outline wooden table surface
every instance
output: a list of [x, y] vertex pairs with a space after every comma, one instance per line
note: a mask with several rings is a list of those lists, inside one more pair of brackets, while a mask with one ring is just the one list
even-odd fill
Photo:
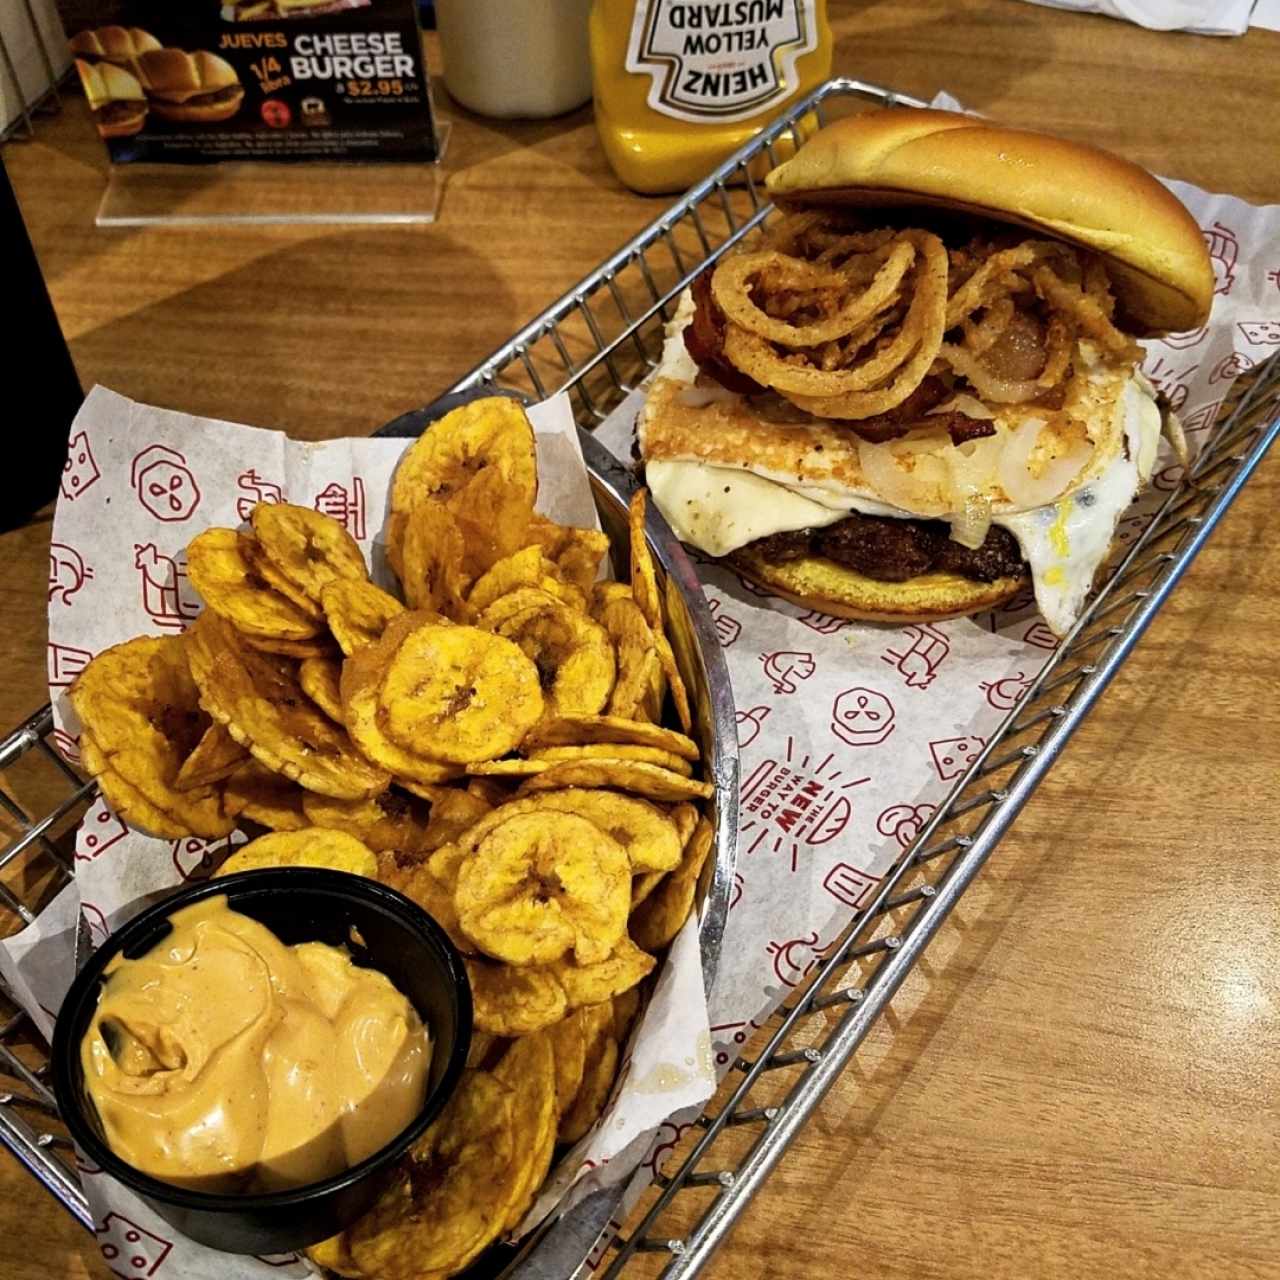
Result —
[[[1280, 1275], [1280, 815], [1280, 724], [1273, 638], [1280, 623], [1280, 558], [1267, 552], [1279, 533], [1280, 457], [1266, 461], [896, 1003], [708, 1272], [714, 1277], [911, 1276], [1021, 1280], [1031, 1277], [1259, 1277]], [[442, 219], [434, 227], [96, 231], [91, 222], [103, 185], [104, 157], [79, 101], [4, 154], [85, 386], [98, 381], [145, 401], [318, 438], [364, 432], [442, 389], [662, 208], [623, 189], [607, 169], [587, 109], [549, 123], [508, 125], [469, 117], [440, 98], [456, 122]], [[1280, 201], [1275, 104], [1280, 36], [1260, 30], [1234, 40], [1148, 32], [1125, 24], [1002, 0], [965, 3], [832, 3], [837, 70], [925, 97], [944, 87], [984, 113], [1104, 143], [1161, 172], [1257, 201]], [[0, 539], [1, 718], [6, 726], [43, 701], [46, 518]], [[15, 1279], [106, 1275], [89, 1239], [12, 1161], [0, 1154], [0, 1274]]]

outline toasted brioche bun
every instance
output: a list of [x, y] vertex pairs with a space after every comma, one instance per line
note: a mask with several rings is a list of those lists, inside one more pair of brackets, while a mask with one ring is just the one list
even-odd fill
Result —
[[71, 52], [83, 58], [130, 64], [144, 51], [161, 49], [160, 42], [148, 32], [140, 28], [111, 25], [80, 32], [70, 40], [69, 45]]
[[129, 71], [109, 63], [92, 64], [82, 59], [75, 59], [75, 65], [82, 87], [91, 110], [97, 111], [109, 103], [117, 101], [135, 101], [142, 105], [145, 111], [146, 97], [141, 84]]
[[1212, 268], [1200, 229], [1182, 204], [1146, 170], [1109, 152], [1084, 144], [949, 112], [896, 107], [845, 118], [820, 130], [765, 180], [770, 195], [784, 203], [871, 206], [929, 205], [971, 213], [1021, 225], [1101, 254], [1108, 260], [1124, 326], [1138, 337], [1194, 329], [1206, 322], [1214, 289]]
[[858, 620], [888, 622], [939, 621], [991, 610], [1010, 599], [1030, 580], [1028, 576], [1001, 578], [987, 584], [944, 572], [927, 573], [902, 582], [878, 581], [822, 557], [806, 557], [774, 564], [745, 549], [733, 555], [732, 564], [746, 577], [793, 604], [833, 616]]
[[156, 102], [181, 103], [193, 97], [206, 95], [240, 84], [234, 68], [222, 58], [203, 50], [191, 53], [175, 48], [163, 48], [144, 53], [138, 58], [147, 94]]

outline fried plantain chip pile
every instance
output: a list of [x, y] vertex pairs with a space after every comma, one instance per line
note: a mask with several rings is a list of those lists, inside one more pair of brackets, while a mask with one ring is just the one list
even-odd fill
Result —
[[95, 657], [69, 692], [83, 725], [82, 754], [108, 802], [133, 826], [163, 837], [226, 835], [236, 825], [270, 829], [234, 852], [218, 874], [282, 865], [322, 866], [376, 878], [408, 895], [437, 920], [464, 956], [473, 996], [475, 1033], [464, 1081], [371, 1213], [309, 1254], [336, 1274], [379, 1280], [456, 1274], [526, 1217], [560, 1145], [578, 1142], [599, 1119], [612, 1091], [646, 979], [693, 909], [714, 832], [700, 805], [714, 790], [701, 776], [688, 695], [668, 639], [661, 584], [644, 536], [645, 492], [632, 501], [629, 582], [596, 581], [610, 543], [599, 531], [561, 526], [536, 513], [537, 473], [532, 426], [518, 403], [498, 396], [455, 409], [406, 450], [395, 476], [384, 537], [402, 599], [371, 582], [361, 550], [340, 523], [316, 511], [283, 503], [255, 507], [247, 529], [206, 529], [188, 545], [188, 575], [207, 606], [185, 637], [138, 638]]

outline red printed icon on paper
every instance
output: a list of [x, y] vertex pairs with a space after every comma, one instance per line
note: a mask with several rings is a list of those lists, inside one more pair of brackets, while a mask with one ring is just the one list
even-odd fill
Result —
[[840, 693], [833, 703], [831, 729], [838, 738], [852, 746], [872, 746], [882, 744], [893, 730], [895, 723], [895, 710], [893, 704], [884, 694], [870, 688], [857, 686]]
[[1207, 325], [1198, 329], [1179, 334], [1166, 335], [1158, 341], [1175, 350], [1184, 350], [1199, 345], [1207, 335], [1208, 329]]
[[797, 621], [819, 634], [824, 635], [832, 635], [851, 626], [851, 620], [832, 616], [816, 611], [808, 611], [798, 616]]
[[131, 468], [132, 484], [141, 504], [152, 516], [163, 522], [182, 522], [190, 517], [200, 502], [201, 492], [183, 454], [165, 445], [155, 444], [137, 454]]
[[72, 1156], [76, 1170], [81, 1174], [87, 1176], [97, 1176], [103, 1173], [102, 1168], [91, 1161], [77, 1148], [73, 1147]]
[[1239, 352], [1232, 352], [1219, 361], [1211, 371], [1208, 377], [1208, 381], [1211, 385], [1220, 381], [1230, 381], [1254, 368], [1255, 362], [1251, 357]]
[[255, 1259], [267, 1266], [275, 1268], [280, 1268], [293, 1265], [302, 1261], [296, 1253], [280, 1253], [282, 1254], [254, 1255]]
[[122, 1215], [113, 1211], [106, 1214], [101, 1226], [94, 1227], [101, 1253], [112, 1273], [127, 1280], [143, 1280], [158, 1273], [172, 1249], [172, 1242], [144, 1229]]
[[1181, 423], [1185, 432], [1189, 435], [1194, 435], [1207, 430], [1216, 423], [1223, 404], [1223, 398], [1208, 402], [1181, 416]]
[[764, 721], [771, 713], [772, 708], [762, 705], [743, 711], [737, 711], [734, 718], [738, 728], [738, 744], [740, 748], [746, 747], [758, 737]]
[[1248, 342], [1253, 345], [1275, 345], [1280, 344], [1280, 320], [1259, 319], [1252, 321], [1240, 321], [1237, 326]]
[[780, 651], [760, 655], [764, 673], [771, 683], [774, 693], [790, 695], [798, 691], [798, 682], [807, 680], [813, 676], [816, 666], [812, 653], [795, 651]]
[[889, 807], [881, 813], [877, 819], [877, 830], [884, 836], [893, 838], [904, 851], [914, 842], [923, 826], [935, 811], [935, 806], [929, 803], [911, 804], [901, 803]]
[[734, 873], [727, 910], [731, 911], [739, 904], [742, 899], [745, 886], [745, 882], [741, 873]]
[[62, 495], [67, 501], [73, 501], [79, 497], [99, 479], [101, 474], [96, 462], [86, 433], [81, 431], [70, 439], [60, 487]]
[[171, 854], [174, 867], [184, 881], [199, 881], [208, 879], [225, 858], [234, 841], [226, 839], [207, 840], [195, 836], [171, 841]]
[[81, 755], [78, 739], [64, 730], [55, 728], [50, 734], [54, 747], [67, 762], [77, 766], [81, 763]]
[[104, 913], [99, 907], [90, 902], [81, 902], [81, 916], [88, 931], [90, 945], [95, 950], [104, 943], [111, 933]]
[[358, 541], [363, 541], [366, 536], [365, 488], [361, 477], [355, 476], [350, 490], [336, 482], [332, 482], [315, 497], [314, 509], [335, 519], [345, 527], [350, 535]]
[[1020, 671], [1013, 675], [1002, 677], [996, 681], [979, 683], [979, 688], [983, 691], [990, 706], [994, 709], [1004, 711], [1010, 710], [1031, 685], [1031, 678], [1026, 676]]
[[717, 635], [722, 647], [728, 648], [739, 638], [742, 628], [741, 622], [722, 611], [722, 601], [717, 597], [708, 595], [707, 600]]
[[663, 1122], [656, 1131], [653, 1145], [642, 1166], [650, 1169], [656, 1173], [674, 1150], [683, 1136], [692, 1126], [692, 1122], [677, 1124], [669, 1120]]
[[772, 852], [789, 851], [791, 871], [796, 871], [801, 849], [824, 845], [839, 836], [846, 828], [853, 814], [850, 798], [843, 793], [869, 781], [869, 777], [844, 780], [844, 770], [834, 766], [832, 753], [814, 765], [808, 754], [798, 755], [793, 739], [788, 736], [784, 758], [763, 760], [741, 786], [740, 834], [747, 853], [753, 853], [767, 843]]
[[871, 893], [879, 882], [878, 878], [867, 873], [845, 862], [838, 862], [828, 872], [823, 881], [823, 888], [838, 901], [850, 908], [860, 908], [869, 898]]
[[714, 1044], [718, 1046], [715, 1053], [715, 1061], [720, 1066], [726, 1066], [730, 1060], [732, 1047], [742, 1047], [754, 1032], [760, 1029], [764, 1024], [753, 1020], [714, 1025], [709, 1029]]
[[812, 932], [804, 937], [789, 940], [785, 942], [771, 941], [765, 951], [772, 956], [774, 971], [779, 980], [787, 987], [797, 987], [817, 968], [828, 947], [820, 944], [817, 932]]
[[251, 468], [237, 475], [237, 487], [243, 492], [237, 499], [236, 507], [238, 518], [242, 521], [248, 521], [254, 507], [260, 503], [278, 504], [284, 502], [284, 495], [281, 486], [259, 476], [255, 469]]
[[107, 805], [100, 796], [84, 817], [78, 837], [75, 858], [79, 861], [91, 861], [102, 855], [105, 851], [128, 834], [128, 827]]
[[1215, 278], [1215, 295], [1228, 295], [1233, 287], [1239, 252], [1238, 240], [1233, 230], [1216, 221], [1208, 228], [1203, 228], [1202, 232], [1212, 264]]
[[881, 656], [882, 660], [895, 666], [902, 675], [907, 688], [927, 688], [936, 676], [938, 669], [950, 652], [950, 642], [946, 635], [930, 624], [908, 625], [904, 639], [910, 639], [909, 644], [889, 648]]
[[185, 566], [179, 564], [174, 558], [160, 552], [154, 543], [135, 545], [135, 567], [141, 575], [141, 595], [143, 607], [158, 627], [181, 632], [200, 612], [199, 602], [190, 596]]
[[1185, 476], [1185, 471], [1180, 463], [1174, 463], [1160, 470], [1153, 475], [1151, 482], [1153, 488], [1162, 492], [1171, 492], [1178, 488]]
[[269, 98], [262, 103], [260, 110], [262, 120], [269, 128], [282, 129], [288, 128], [292, 121], [292, 111], [287, 103], [279, 99]]
[[1144, 367], [1144, 372], [1159, 392], [1163, 394], [1175, 412], [1181, 410], [1186, 401], [1188, 393], [1188, 383], [1199, 367], [1198, 362], [1179, 369], [1158, 356], [1148, 366]]
[[966, 735], [959, 737], [934, 741], [929, 746], [935, 769], [941, 781], [948, 781], [960, 776], [976, 759], [985, 744], [985, 739], [976, 735]]
[[1021, 637], [1023, 641], [1037, 647], [1051, 651], [1057, 649], [1059, 642], [1058, 638], [1043, 621], [1037, 620], [1029, 625]]
[[[744, 591], [759, 598], [766, 599], [772, 598], [772, 593], [743, 575], [735, 573], [736, 578]], [[717, 563], [714, 559], [701, 556], [695, 549], [691, 549], [690, 554], [701, 563], [712, 565]]]
[[70, 685], [91, 660], [93, 656], [91, 652], [76, 647], [51, 642], [48, 646], [48, 685], [55, 687], [65, 687]]
[[49, 603], [56, 599], [63, 604], [69, 604], [72, 597], [83, 587], [84, 583], [94, 577], [94, 569], [86, 565], [80, 553], [74, 548], [66, 544], [55, 542], [50, 544]]

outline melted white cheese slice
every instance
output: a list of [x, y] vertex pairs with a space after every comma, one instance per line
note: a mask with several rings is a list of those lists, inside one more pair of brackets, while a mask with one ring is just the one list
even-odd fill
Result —
[[[1046, 622], [1055, 633], [1062, 636], [1073, 625], [1096, 572], [1108, 552], [1119, 518], [1152, 471], [1160, 434], [1160, 416], [1147, 386], [1133, 377], [1123, 392], [1125, 450], [1102, 472], [1071, 495], [1055, 503], [1023, 513], [997, 515], [992, 522], [1014, 534], [1030, 567], [1037, 603]], [[801, 487], [789, 487], [749, 472], [689, 461], [650, 460], [645, 473], [654, 500], [680, 538], [713, 556], [723, 556], [754, 540], [775, 533], [831, 525], [850, 511], [911, 519], [911, 513], [875, 501]]]

